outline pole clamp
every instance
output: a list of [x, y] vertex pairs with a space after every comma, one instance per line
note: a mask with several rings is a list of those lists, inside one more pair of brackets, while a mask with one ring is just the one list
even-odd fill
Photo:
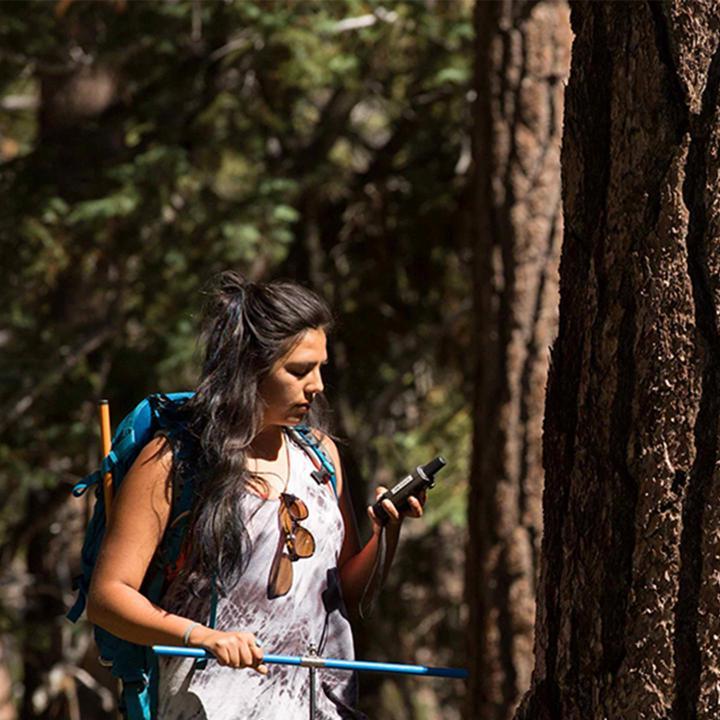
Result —
[[304, 667], [313, 668], [324, 668], [324, 659], [318, 656], [317, 647], [312, 643], [308, 645], [307, 655], [300, 658], [300, 665]]

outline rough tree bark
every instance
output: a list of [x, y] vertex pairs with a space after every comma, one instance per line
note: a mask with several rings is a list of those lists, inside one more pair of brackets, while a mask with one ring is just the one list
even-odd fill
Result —
[[471, 677], [466, 711], [468, 719], [506, 720], [512, 717], [518, 702], [530, 685], [537, 571], [542, 523], [541, 503], [542, 491], [541, 434], [549, 350], [557, 328], [557, 271], [562, 233], [560, 157], [564, 83], [568, 72], [572, 36], [566, 2], [511, 0], [503, 2], [477, 2], [475, 15], [477, 51], [474, 156], [476, 168], [475, 214], [477, 219], [475, 290], [475, 337], [478, 361], [474, 414], [475, 432], [469, 516], [470, 535], [467, 566], [467, 589], [471, 630], [469, 638]]
[[533, 684], [517, 718], [562, 720], [707, 719], [720, 717], [720, 491], [718, 431], [720, 412], [720, 198], [717, 190], [720, 173], [720, 7], [712, 0], [577, 4], [572, 7], [572, 26], [575, 33], [571, 77], [567, 89], [562, 163], [565, 212], [565, 226], [560, 275], [560, 325], [549, 378], [544, 441], [545, 486], [543, 556], [538, 601]]

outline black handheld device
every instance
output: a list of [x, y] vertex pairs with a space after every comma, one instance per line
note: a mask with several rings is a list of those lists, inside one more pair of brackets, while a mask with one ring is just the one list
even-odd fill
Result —
[[428, 463], [417, 467], [415, 471], [406, 477], [382, 495], [372, 507], [375, 516], [381, 524], [385, 525], [390, 518], [388, 514], [382, 506], [382, 500], [390, 499], [400, 511], [408, 508], [407, 500], [412, 495], [416, 496], [425, 490], [435, 486], [435, 476], [446, 464], [444, 457], [438, 456]]

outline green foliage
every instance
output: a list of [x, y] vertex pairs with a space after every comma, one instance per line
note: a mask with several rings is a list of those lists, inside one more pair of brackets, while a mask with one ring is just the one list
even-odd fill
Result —
[[[464, 371], [467, 361], [469, 274], [459, 209], [467, 178], [457, 171], [467, 136], [472, 29], [468, 2], [317, 2], [72, 2], [57, 14], [60, 3], [22, 2], [0, 3], [0, 194], [0, 251], [9, 261], [0, 294], [3, 311], [0, 363], [5, 416], [0, 422], [0, 483], [9, 499], [0, 513], [0, 539], [14, 538], [29, 521], [27, 513], [57, 501], [46, 489], [87, 473], [98, 453], [93, 399], [110, 397], [115, 421], [148, 391], [192, 388], [197, 368], [197, 324], [205, 281], [214, 273], [231, 266], [259, 279], [283, 274], [311, 283], [329, 298], [339, 318], [327, 383], [358, 505], [366, 500], [377, 480], [390, 481], [438, 451], [451, 462], [430, 498], [425, 529], [463, 521], [470, 429]], [[397, 617], [398, 633], [410, 633]]]

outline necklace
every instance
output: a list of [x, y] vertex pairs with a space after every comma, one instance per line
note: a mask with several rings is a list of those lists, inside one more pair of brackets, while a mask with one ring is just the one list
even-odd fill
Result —
[[[291, 466], [289, 447], [287, 435], [283, 429], [282, 440], [285, 452], [285, 476], [274, 470], [258, 468], [258, 458], [249, 458], [252, 463], [252, 468], [248, 467], [251, 477], [249, 484], [251, 489], [257, 494], [264, 499], [277, 499], [286, 491], [289, 483]], [[275, 478], [280, 482], [274, 483], [270, 482], [268, 478]]]

